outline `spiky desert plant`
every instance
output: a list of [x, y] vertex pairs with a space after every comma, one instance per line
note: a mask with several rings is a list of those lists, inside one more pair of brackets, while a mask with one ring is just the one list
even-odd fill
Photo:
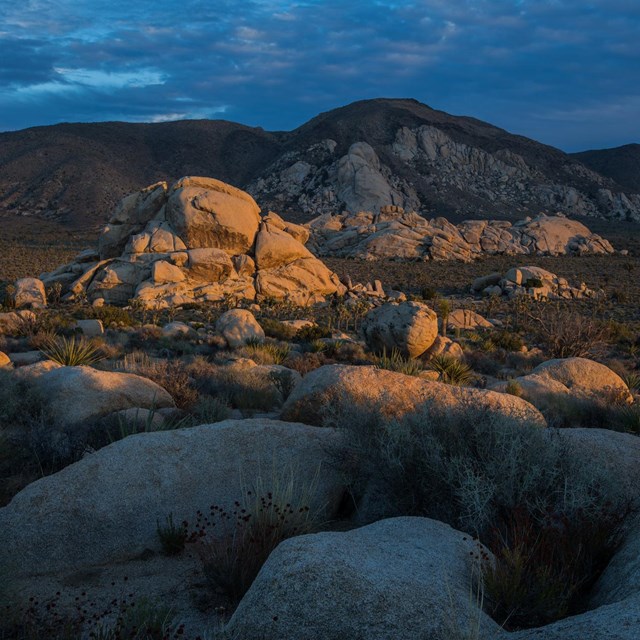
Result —
[[433, 357], [429, 363], [429, 368], [438, 373], [440, 381], [454, 385], [465, 385], [471, 383], [474, 377], [474, 373], [470, 367], [456, 358], [446, 354], [440, 354]]
[[56, 337], [46, 341], [46, 344], [41, 348], [41, 352], [49, 359], [54, 361], [64, 366], [78, 366], [83, 365], [87, 366], [97, 363], [105, 357], [99, 345], [92, 341], [80, 336], [73, 336], [69, 338], [65, 337]]
[[400, 351], [394, 348], [389, 356], [385, 349], [382, 354], [374, 359], [374, 365], [378, 368], [394, 371], [405, 375], [418, 376], [423, 370], [422, 364], [417, 360], [413, 358], [404, 357]]

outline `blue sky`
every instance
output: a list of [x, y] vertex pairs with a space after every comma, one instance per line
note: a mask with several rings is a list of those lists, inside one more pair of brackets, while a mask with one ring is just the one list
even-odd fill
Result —
[[61, 122], [116, 120], [155, 122], [188, 118], [222, 118], [274, 130], [290, 130], [323, 111], [361, 99], [377, 97], [410, 97], [453, 114], [470, 115], [569, 151], [616, 146], [640, 140], [640, 0], [421, 0], [409, 1], [359, 0], [303, 0], [295, 3], [278, 0], [157, 0], [153, 3], [134, 0], [1, 0], [0, 5], [0, 131]]

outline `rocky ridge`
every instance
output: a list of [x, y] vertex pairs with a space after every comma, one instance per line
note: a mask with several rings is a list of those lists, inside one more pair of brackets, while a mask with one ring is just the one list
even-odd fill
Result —
[[414, 212], [405, 212], [400, 206], [385, 206], [377, 213], [362, 211], [355, 214], [344, 213], [339, 215], [324, 214], [307, 224], [311, 235], [308, 245], [316, 255], [368, 260], [389, 259], [449, 260], [454, 259], [468, 262], [483, 255], [564, 255], [611, 254], [615, 251], [609, 241], [592, 232], [583, 224], [560, 215], [552, 216], [540, 215], [533, 219], [528, 217], [515, 223], [504, 221], [469, 220], [456, 225], [441, 217], [428, 220]]

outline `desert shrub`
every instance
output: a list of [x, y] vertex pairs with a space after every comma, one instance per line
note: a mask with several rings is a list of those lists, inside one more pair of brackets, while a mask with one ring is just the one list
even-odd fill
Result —
[[377, 487], [377, 503], [386, 515], [422, 515], [440, 520], [485, 539], [494, 526], [519, 506], [536, 515], [556, 510], [568, 515], [579, 510], [597, 509], [601, 496], [613, 493], [610, 481], [604, 472], [584, 467], [570, 455], [566, 446], [551, 431], [534, 424], [516, 424], [509, 418], [465, 404], [454, 410], [441, 411], [430, 405], [400, 420], [386, 419], [381, 406], [365, 407], [352, 403], [334, 403], [337, 408], [326, 423], [343, 429], [350, 444], [347, 458], [352, 467], [348, 477], [356, 501], [373, 486]]
[[331, 338], [331, 331], [328, 327], [317, 325], [312, 325], [301, 328], [295, 336], [297, 342], [311, 342], [325, 338]]
[[413, 358], [405, 357], [398, 349], [392, 349], [390, 356], [384, 349], [382, 355], [375, 357], [373, 361], [374, 366], [381, 369], [385, 369], [412, 376], [418, 376], [424, 370], [421, 362]]
[[593, 356], [602, 351], [609, 338], [609, 329], [608, 325], [595, 317], [589, 317], [581, 315], [574, 310], [559, 303], [539, 302], [530, 306], [524, 313], [526, 327], [547, 354], [553, 358], [584, 357]]
[[124, 326], [129, 327], [135, 325], [135, 319], [128, 309], [123, 308], [110, 305], [105, 305], [101, 307], [92, 307], [84, 311], [85, 317], [97, 319], [103, 322], [105, 327], [118, 326]]
[[639, 433], [636, 423], [640, 414], [640, 408], [636, 405], [628, 405], [624, 399], [615, 392], [608, 394], [604, 391], [601, 396], [597, 398], [576, 397], [572, 395], [548, 394], [538, 398], [537, 403], [545, 417], [549, 426], [557, 428], [573, 428], [577, 427], [596, 428], [604, 428], [613, 430]]
[[622, 523], [630, 512], [630, 504], [621, 497], [606, 472], [578, 459], [554, 431], [532, 424], [515, 424], [511, 419], [468, 405], [444, 412], [428, 407], [397, 421], [383, 418], [381, 407], [360, 407], [341, 404], [326, 423], [343, 428], [349, 444], [342, 460], [354, 500], [364, 520], [399, 515], [420, 515], [440, 520], [480, 538], [494, 553], [497, 563], [485, 565], [485, 587], [493, 615], [502, 624], [534, 626], [554, 620], [577, 608], [618, 545]]
[[202, 394], [218, 398], [237, 409], [251, 411], [269, 411], [281, 404], [283, 400], [277, 387], [269, 375], [261, 371], [253, 371], [254, 367], [243, 367], [223, 366], [214, 370], [210, 376], [198, 380], [198, 390]]
[[275, 319], [266, 317], [259, 320], [259, 321], [264, 331], [266, 336], [282, 341], [290, 341], [296, 336], [297, 330], [293, 327]]
[[64, 366], [87, 366], [92, 365], [104, 359], [105, 355], [99, 345], [99, 344], [92, 340], [88, 340], [81, 336], [73, 336], [69, 338], [65, 337], [53, 337], [45, 342], [45, 346], [40, 350], [46, 357]]
[[146, 377], [165, 389], [172, 396], [178, 408], [190, 409], [198, 399], [198, 394], [183, 362], [179, 360], [152, 359], [139, 352], [126, 355], [122, 362], [118, 363], [117, 368], [126, 372]]
[[640, 393], [640, 372], [634, 371], [626, 374], [622, 376], [625, 383], [632, 393]]
[[539, 278], [530, 278], [525, 281], [524, 281], [522, 285], [525, 289], [536, 288], [541, 288], [543, 287], [543, 283], [541, 279]]
[[222, 421], [231, 418], [231, 411], [228, 398], [223, 396], [215, 397], [208, 395], [200, 395], [192, 410], [192, 416], [194, 424], [210, 424]]
[[300, 354], [294, 352], [285, 360], [284, 365], [289, 368], [298, 372], [303, 376], [327, 363], [326, 357], [323, 352], [308, 352]]
[[516, 380], [510, 379], [507, 383], [505, 388], [505, 392], [516, 397], [522, 397], [523, 393], [523, 390], [521, 386]]
[[310, 509], [317, 486], [319, 469], [314, 478], [308, 485], [300, 485], [293, 470], [287, 475], [273, 471], [270, 482], [258, 477], [251, 488], [244, 491], [241, 500], [237, 501], [232, 512], [213, 504], [207, 517], [200, 513], [191, 538], [202, 564], [203, 571], [211, 587], [216, 590], [221, 590], [234, 600], [239, 601], [249, 588], [269, 555], [283, 540], [310, 532], [318, 528], [320, 524], [318, 513]]
[[290, 352], [290, 346], [286, 343], [263, 342], [256, 340], [249, 340], [246, 345], [242, 348], [242, 352], [249, 358], [253, 359], [258, 364], [263, 364], [267, 365], [274, 364], [283, 364]]
[[485, 562], [483, 576], [488, 613], [499, 623], [509, 630], [542, 626], [579, 611], [584, 596], [607, 565], [622, 539], [622, 524], [626, 515], [625, 511], [615, 511], [604, 505], [597, 515], [579, 511], [572, 513], [570, 518], [561, 513], [547, 513], [538, 518], [521, 508], [515, 510], [506, 520], [505, 527], [494, 531], [488, 544], [495, 556], [495, 562]]
[[464, 385], [469, 384], [473, 381], [475, 376], [470, 366], [462, 362], [458, 359], [452, 356], [445, 354], [439, 354], [430, 359], [428, 365], [429, 369], [438, 372], [440, 382], [455, 385]]
[[184, 550], [188, 535], [188, 525], [185, 521], [176, 525], [173, 519], [173, 515], [171, 512], [166, 518], [163, 524], [157, 521], [157, 532], [164, 555], [171, 556], [180, 554]]
[[497, 331], [492, 333], [489, 339], [496, 347], [508, 351], [516, 352], [521, 350], [524, 345], [524, 342], [521, 336], [516, 333], [504, 330], [502, 331]]

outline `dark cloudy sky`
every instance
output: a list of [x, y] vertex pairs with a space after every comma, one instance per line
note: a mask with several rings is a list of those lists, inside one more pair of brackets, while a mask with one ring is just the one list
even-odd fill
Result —
[[271, 129], [290, 130], [318, 113], [360, 99], [375, 97], [410, 97], [451, 113], [473, 116], [570, 151], [640, 142], [640, 0], [302, 0], [296, 3], [277, 0], [0, 0], [0, 131], [65, 121], [127, 120], [137, 122], [156, 122], [186, 118], [222, 118]]

